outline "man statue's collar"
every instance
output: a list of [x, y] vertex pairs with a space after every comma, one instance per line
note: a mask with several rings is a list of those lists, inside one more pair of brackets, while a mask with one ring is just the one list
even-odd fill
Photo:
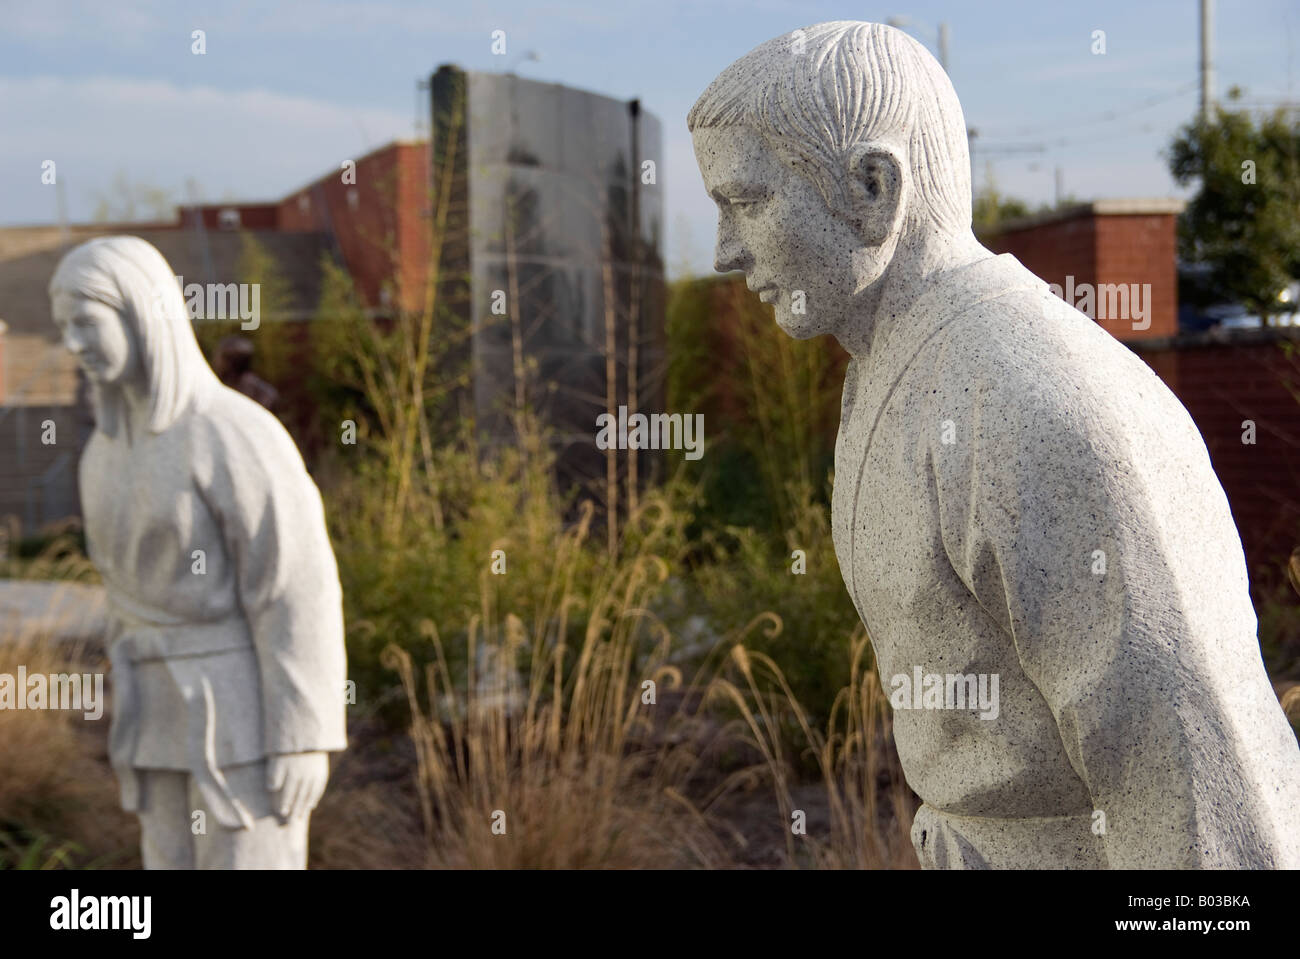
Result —
[[1010, 254], [992, 255], [938, 275], [901, 314], [882, 317], [872, 335], [867, 365], [873, 379], [879, 379], [886, 370], [901, 372], [924, 344], [945, 325], [979, 303], [999, 296], [1018, 288], [1046, 290], [1046, 284], [1027, 270]]

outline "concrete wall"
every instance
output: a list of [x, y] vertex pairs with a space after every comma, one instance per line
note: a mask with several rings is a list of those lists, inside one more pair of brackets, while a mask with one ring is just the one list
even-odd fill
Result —
[[[463, 109], [466, 128], [455, 136], [466, 146], [464, 179], [454, 178], [453, 209], [465, 206], [463, 259], [471, 280], [463, 318], [472, 325], [473, 401], [480, 430], [487, 444], [514, 442], [508, 411], [515, 407], [516, 347], [533, 371], [525, 377], [531, 405], [557, 434], [561, 485], [603, 483], [608, 459], [595, 445], [597, 416], [606, 410], [607, 389], [612, 388], [616, 401], [644, 412], [663, 411], [665, 300], [662, 255], [662, 155], [660, 122], [638, 103], [506, 74], [466, 72], [445, 65], [432, 77], [434, 156], [441, 156], [454, 131], [447, 119]], [[636, 463], [639, 483], [652, 468], [653, 454], [642, 450]], [[505, 313], [492, 311], [497, 290], [504, 296]], [[442, 185], [441, 170], [433, 170], [434, 192]], [[622, 470], [632, 458], [621, 452], [617, 463]], [[654, 164], [653, 180], [643, 165]], [[608, 356], [614, 357], [611, 385]]]

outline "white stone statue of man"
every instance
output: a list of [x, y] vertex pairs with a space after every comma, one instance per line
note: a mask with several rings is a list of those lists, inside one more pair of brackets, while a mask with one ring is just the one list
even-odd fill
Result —
[[306, 868], [309, 817], [329, 777], [328, 753], [346, 748], [341, 590], [318, 492], [285, 428], [259, 404], [218, 381], [199, 350], [178, 282], [160, 252], [138, 237], [117, 236], [91, 240], [65, 255], [49, 284], [53, 317], [91, 384], [96, 426], [80, 460], [80, 487], [88, 552], [103, 577], [111, 607], [110, 657], [115, 696], [109, 751], [125, 809], [139, 813], [145, 868]]
[[948, 77], [922, 46], [902, 32], [873, 23], [832, 21], [765, 42], [721, 72], [687, 118], [705, 185], [720, 209], [715, 268], [742, 271], [786, 332], [799, 339], [830, 333], [850, 352], [835, 459], [832, 532], [844, 581], [874, 645], [878, 670], [893, 704], [896, 745], [909, 783], [923, 801], [911, 829], [914, 847], [925, 868], [1097, 868], [1300, 867], [1300, 751], [1263, 669], [1240, 540], [1202, 439], [1183, 406], [1144, 363], [1010, 256], [990, 254], [972, 235], [969, 163], [963, 113]]

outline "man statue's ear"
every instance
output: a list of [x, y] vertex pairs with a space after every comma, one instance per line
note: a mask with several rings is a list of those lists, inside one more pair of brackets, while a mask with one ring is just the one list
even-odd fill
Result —
[[872, 246], [881, 245], [900, 227], [904, 181], [904, 168], [896, 153], [888, 148], [877, 146], [860, 146], [853, 151], [848, 160], [848, 183], [854, 217], [865, 243]]

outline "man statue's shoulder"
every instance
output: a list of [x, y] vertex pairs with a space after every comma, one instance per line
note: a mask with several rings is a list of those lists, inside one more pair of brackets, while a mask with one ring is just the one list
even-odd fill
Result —
[[933, 345], [941, 365], [968, 376], [989, 377], [991, 384], [1011, 391], [1031, 389], [1038, 385], [1049, 392], [1060, 393], [1064, 380], [1094, 383], [1099, 366], [1131, 366], [1133, 359], [1128, 349], [1093, 321], [1041, 287], [1018, 287], [969, 305], [945, 325]]
[[1045, 449], [1099, 435], [1123, 433], [1130, 398], [1164, 392], [1164, 387], [1126, 347], [1086, 317], [1049, 294], [1040, 295], [1031, 290], [1018, 290], [972, 305], [943, 327], [931, 344], [930, 362], [921, 364], [929, 381], [918, 384], [922, 394], [929, 394], [930, 414], [941, 421], [951, 419], [958, 433], [965, 427], [981, 445], [1002, 448], [1010, 458], [1039, 443]]

